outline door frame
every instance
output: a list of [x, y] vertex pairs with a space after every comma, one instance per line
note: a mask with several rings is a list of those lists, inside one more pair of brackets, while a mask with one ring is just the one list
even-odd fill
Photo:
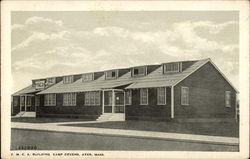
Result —
[[124, 115], [125, 113], [125, 104], [126, 106], [125, 101], [125, 91], [122, 89], [103, 89], [102, 92], [102, 114], [111, 114], [109, 113], [105, 113], [104, 110], [105, 97], [104, 92], [107, 91], [112, 91], [112, 101], [111, 99], [112, 103], [111, 104], [112, 108], [112, 112], [110, 113], [114, 114], [115, 112], [114, 108], [115, 110], [115, 94], [116, 92], [114, 91], [119, 91], [123, 92], [124, 96]]

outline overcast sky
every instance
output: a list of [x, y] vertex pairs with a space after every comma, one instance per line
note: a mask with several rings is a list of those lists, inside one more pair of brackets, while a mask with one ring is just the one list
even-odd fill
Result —
[[139, 65], [154, 64], [171, 61], [210, 58], [238, 89], [239, 63], [239, 35], [238, 12], [227, 11], [221, 12], [197, 12], [199, 11], [175, 12], [150, 11], [142, 12], [105, 12], [99, 11], [97, 12], [12, 12], [12, 51], [11, 49], [13, 85], [12, 92], [16, 91], [31, 84], [31, 80], [37, 78], [61, 75], [98, 71], [115, 68], [129, 67]]

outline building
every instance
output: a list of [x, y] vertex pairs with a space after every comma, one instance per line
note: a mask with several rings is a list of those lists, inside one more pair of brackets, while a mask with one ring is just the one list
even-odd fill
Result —
[[182, 61], [152, 65], [139, 66], [128, 68], [110, 70], [99, 72], [95, 72], [31, 80], [33, 84], [13, 94], [13, 98], [12, 115], [22, 115], [28, 112], [36, 113], [36, 117], [67, 117], [86, 118], [102, 120], [160, 120], [183, 119], [234, 119], [236, 115], [236, 99], [237, 91], [229, 81], [210, 59], [204, 59], [192, 61]]

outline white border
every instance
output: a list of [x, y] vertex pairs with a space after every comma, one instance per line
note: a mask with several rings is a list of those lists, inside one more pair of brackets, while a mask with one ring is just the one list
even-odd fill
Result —
[[[1, 10], [1, 32], [2, 30], [1, 39], [1, 61], [2, 65], [1, 88], [1, 98], [2, 96], [1, 104], [2, 112], [1, 116], [2, 118], [1, 122], [2, 142], [2, 157], [7, 158], [10, 154], [10, 112], [11, 90], [12, 79], [11, 74], [11, 54], [10, 52], [11, 48], [10, 43], [11, 45], [11, 11], [167, 11], [202, 11], [206, 10], [221, 11], [240, 11], [240, 83], [239, 96], [241, 109], [240, 112], [240, 152], [198, 152], [184, 151], [180, 152], [168, 151], [142, 151], [138, 152], [134, 151], [103, 151], [105, 154], [104, 158], [179, 158], [183, 157], [188, 158], [248, 158], [249, 152], [249, 74], [249, 6], [249, 1], [177, 1], [109, 1], [30, 1], [2, 1]], [[87, 151], [90, 152], [101, 152], [99, 151]], [[35, 151], [38, 152], [47, 152], [45, 151]], [[75, 151], [79, 153], [84, 151]], [[47, 158], [46, 156], [39, 158]], [[62, 152], [60, 151], [52, 151], [55, 152]], [[73, 152], [71, 151], [63, 151], [66, 152]], [[22, 158], [28, 158], [27, 156]]]

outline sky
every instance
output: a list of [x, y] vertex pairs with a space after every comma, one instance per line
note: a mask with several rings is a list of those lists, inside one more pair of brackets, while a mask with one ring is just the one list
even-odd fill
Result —
[[87, 11], [41, 12], [35, 11], [30, 12], [24, 11], [20, 12], [14, 11], [11, 15], [11, 67], [13, 83], [12, 90], [13, 93], [31, 84], [32, 79], [97, 71], [143, 65], [158, 64], [166, 62], [182, 60], [195, 60], [199, 59], [210, 58], [234, 85], [237, 89], [239, 86], [239, 19], [238, 12], [230, 11], [123, 11]]

